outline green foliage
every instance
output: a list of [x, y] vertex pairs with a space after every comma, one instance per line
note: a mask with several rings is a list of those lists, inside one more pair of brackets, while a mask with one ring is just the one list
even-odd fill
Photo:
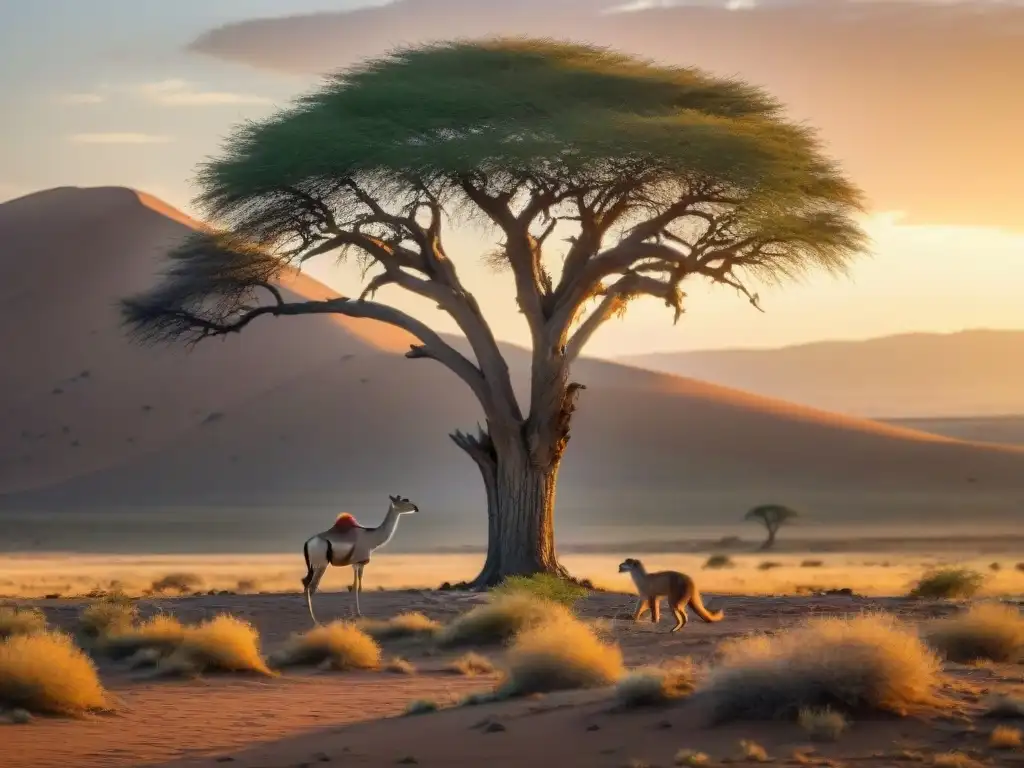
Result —
[[975, 595], [984, 584], [985, 578], [982, 574], [974, 570], [966, 568], [947, 568], [930, 571], [922, 576], [909, 593], [911, 597], [929, 598], [936, 599], [941, 598], [952, 599], [969, 598]]
[[522, 593], [553, 602], [572, 608], [576, 602], [589, 594], [588, 590], [569, 580], [551, 574], [539, 574], [531, 576], [511, 576], [504, 579], [502, 583], [491, 591], [498, 595]]
[[[583, 221], [582, 209], [600, 210], [602, 235], [594, 240], [595, 250], [642, 221], [651, 228], [638, 242], [700, 243], [728, 255], [698, 264], [695, 258], [673, 280], [693, 272], [735, 288], [733, 268], [766, 280], [797, 277], [813, 266], [841, 272], [867, 242], [853, 215], [861, 209], [861, 194], [822, 151], [813, 130], [785, 118], [778, 101], [757, 87], [690, 68], [664, 67], [596, 47], [526, 39], [498, 39], [408, 48], [334, 75], [276, 115], [236, 127], [218, 157], [200, 167], [198, 209], [224, 232], [202, 234], [175, 252], [164, 283], [148, 295], [124, 302], [125, 319], [139, 334], [155, 339], [208, 333], [260, 299], [277, 298], [269, 286], [285, 265], [333, 251], [343, 257], [354, 247], [366, 266], [391, 260], [388, 281], [395, 282], [396, 267], [437, 275], [416, 265], [425, 246], [410, 219], [424, 210], [500, 223], [488, 201], [510, 209], [529, 228], [547, 215]], [[576, 304], [590, 297], [603, 278], [622, 275], [641, 258], [636, 255], [620, 268], [590, 274], [578, 290], [563, 290], [560, 320], [575, 316]], [[669, 271], [685, 248], [665, 264], [645, 263], [645, 286], [620, 292], [621, 304], [639, 292], [662, 296], [679, 312], [678, 285], [649, 291], [654, 274]], [[682, 221], [678, 209], [684, 202], [695, 212]], [[541, 273], [539, 281], [553, 291], [551, 277]]]
[[775, 528], [787, 522], [800, 516], [798, 512], [786, 506], [774, 504], [756, 506], [750, 510], [745, 514], [744, 519], [750, 521], [755, 520], [761, 522], [770, 529]]

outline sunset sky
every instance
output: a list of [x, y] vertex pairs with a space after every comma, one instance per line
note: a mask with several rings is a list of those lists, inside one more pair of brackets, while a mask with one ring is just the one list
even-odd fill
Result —
[[[625, 321], [609, 325], [595, 339], [589, 351], [606, 355], [668, 349], [782, 345], [823, 338], [862, 338], [906, 331], [952, 331], [968, 328], [1024, 328], [1024, 100], [1019, 97], [1024, 71], [1024, 2], [844, 0], [693, 2], [590, 0], [401, 0], [388, 5], [352, 0], [179, 0], [163, 3], [130, 0], [0, 0], [0, 201], [53, 186], [123, 185], [139, 188], [188, 211], [194, 168], [240, 120], [265, 116], [317, 82], [318, 74], [385, 51], [396, 44], [465, 36], [529, 33], [610, 45], [672, 64], [693, 64], [762, 84], [785, 100], [794, 116], [818, 126], [827, 145], [871, 199], [872, 214], [866, 222], [875, 254], [856, 265], [850, 279], [816, 276], [802, 285], [760, 289], [766, 314], [759, 314], [730, 291], [689, 285], [688, 315], [673, 329], [670, 312], [654, 300], [631, 308]], [[476, 257], [495, 240], [463, 232], [449, 246], [502, 338], [525, 342], [525, 330], [513, 306], [506, 277], [488, 274]], [[325, 264], [310, 271], [344, 293], [355, 292], [354, 275]], [[396, 293], [378, 298], [433, 314]], [[310, 20], [301, 13], [330, 12]]]

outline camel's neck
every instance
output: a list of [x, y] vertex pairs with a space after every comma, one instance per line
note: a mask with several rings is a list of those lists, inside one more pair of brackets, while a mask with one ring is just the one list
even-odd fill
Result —
[[382, 523], [375, 529], [367, 533], [367, 540], [371, 549], [376, 549], [381, 547], [388, 543], [393, 536], [397, 527], [400, 515], [390, 507]]

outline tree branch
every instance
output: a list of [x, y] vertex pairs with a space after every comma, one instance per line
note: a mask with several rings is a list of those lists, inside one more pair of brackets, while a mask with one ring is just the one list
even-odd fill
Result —
[[597, 330], [607, 321], [624, 310], [630, 300], [642, 294], [663, 299], [666, 305], [675, 309], [674, 323], [678, 323], [681, 316], [685, 311], [681, 303], [687, 295], [678, 289], [683, 276], [671, 276], [664, 281], [630, 272], [602, 291], [603, 297], [597, 308], [590, 314], [567, 341], [565, 356], [567, 363], [576, 359]]
[[138, 300], [129, 300], [123, 303], [130, 322], [139, 327], [152, 327], [151, 335], [187, 336], [190, 330], [196, 332], [193, 343], [207, 337], [221, 336], [239, 332], [254, 320], [262, 316], [283, 316], [337, 314], [350, 317], [372, 319], [404, 329], [419, 340], [422, 345], [413, 345], [405, 356], [410, 359], [427, 358], [435, 360], [446, 366], [470, 387], [488, 414], [500, 413], [487, 386], [482, 372], [468, 359], [448, 344], [428, 326], [410, 315], [387, 305], [365, 300], [340, 297], [320, 301], [286, 302], [243, 309], [230, 320], [222, 321], [211, 320], [182, 309], [154, 306]]

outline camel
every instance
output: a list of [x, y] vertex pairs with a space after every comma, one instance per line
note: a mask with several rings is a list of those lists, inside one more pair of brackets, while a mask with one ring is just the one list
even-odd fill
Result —
[[340, 514], [331, 528], [313, 536], [306, 541], [303, 550], [308, 572], [302, 581], [310, 614], [314, 624], [320, 624], [313, 613], [312, 600], [327, 569], [331, 565], [339, 567], [351, 565], [354, 573], [353, 592], [355, 596], [355, 615], [361, 617], [359, 597], [362, 587], [363, 569], [370, 560], [372, 552], [388, 543], [394, 534], [401, 515], [418, 512], [418, 507], [407, 499], [400, 496], [389, 496], [390, 504], [384, 519], [377, 528], [362, 527], [351, 514], [345, 513]]

